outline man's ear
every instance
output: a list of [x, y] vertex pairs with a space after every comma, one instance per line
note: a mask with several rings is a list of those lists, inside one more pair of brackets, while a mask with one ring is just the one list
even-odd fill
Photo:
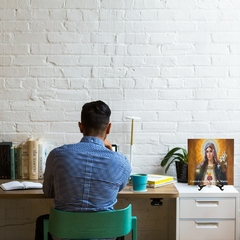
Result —
[[111, 123], [109, 123], [106, 130], [106, 134], [109, 134], [110, 132], [111, 127]]
[[81, 122], [78, 122], [78, 126], [80, 130], [81, 133], [83, 133], [83, 126]]

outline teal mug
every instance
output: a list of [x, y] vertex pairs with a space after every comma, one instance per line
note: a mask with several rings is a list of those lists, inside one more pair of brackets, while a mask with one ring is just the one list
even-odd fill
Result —
[[133, 187], [133, 191], [147, 191], [147, 182], [148, 178], [147, 174], [133, 174], [132, 176], [131, 174], [131, 179]]

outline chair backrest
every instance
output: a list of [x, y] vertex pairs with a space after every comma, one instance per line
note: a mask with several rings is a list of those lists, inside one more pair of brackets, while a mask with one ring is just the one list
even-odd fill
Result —
[[90, 212], [69, 212], [57, 210], [53, 208], [50, 209], [50, 215], [49, 220], [44, 220], [44, 240], [47, 240], [48, 232], [54, 236], [58, 238], [79, 239], [104, 238], [113, 238], [126, 235], [132, 231], [132, 240], [137, 240], [137, 218], [134, 216], [132, 216], [132, 207], [130, 203], [127, 208], [112, 211]]

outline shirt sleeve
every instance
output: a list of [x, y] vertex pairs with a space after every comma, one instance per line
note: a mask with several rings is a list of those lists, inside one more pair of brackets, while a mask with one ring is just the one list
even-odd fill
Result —
[[46, 161], [46, 166], [44, 174], [43, 189], [44, 195], [47, 197], [53, 197], [55, 196], [54, 192], [53, 177], [53, 170], [54, 162], [55, 150], [52, 150], [49, 154]]
[[126, 186], [129, 181], [130, 176], [131, 172], [131, 166], [129, 161], [126, 157], [124, 160], [123, 175], [122, 180], [122, 184], [120, 186], [119, 191], [120, 191]]

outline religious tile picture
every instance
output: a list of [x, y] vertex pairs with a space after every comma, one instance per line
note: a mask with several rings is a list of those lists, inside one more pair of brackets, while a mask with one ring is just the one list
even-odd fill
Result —
[[188, 185], [233, 185], [234, 179], [234, 139], [188, 139]]

